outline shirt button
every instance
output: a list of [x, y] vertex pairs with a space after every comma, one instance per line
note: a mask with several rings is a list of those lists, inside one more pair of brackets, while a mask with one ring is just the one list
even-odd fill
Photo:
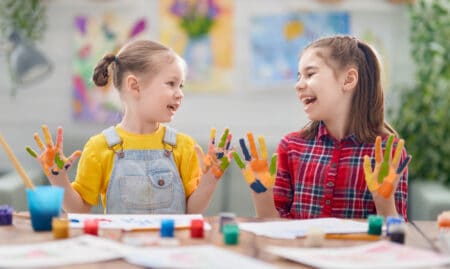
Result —
[[164, 183], [164, 178], [163, 180], [162, 178], [158, 180], [158, 184], [159, 186], [163, 186], [165, 182]]
[[331, 201], [327, 199], [325, 202], [326, 205], [330, 205]]
[[336, 163], [332, 163], [331, 166], [332, 168], [336, 168], [337, 164]]
[[333, 187], [334, 185], [334, 183], [332, 182], [328, 182], [327, 185], [329, 187]]

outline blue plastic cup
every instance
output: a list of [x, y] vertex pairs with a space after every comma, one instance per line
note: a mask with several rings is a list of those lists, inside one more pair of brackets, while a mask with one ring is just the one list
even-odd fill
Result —
[[31, 216], [32, 227], [34, 231], [52, 231], [52, 217], [59, 217], [61, 213], [63, 199], [64, 197], [64, 189], [61, 187], [49, 185], [47, 186], [38, 186], [33, 189], [26, 189], [27, 198], [29, 211]]

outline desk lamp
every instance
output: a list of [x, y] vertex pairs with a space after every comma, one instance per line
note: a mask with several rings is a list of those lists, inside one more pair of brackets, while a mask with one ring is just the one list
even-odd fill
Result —
[[[13, 46], [12, 50], [9, 57], [11, 72], [15, 85], [28, 85], [40, 80], [48, 75], [52, 71], [52, 67], [51, 63], [47, 60], [43, 54], [30, 44], [21, 38], [17, 32], [13, 32], [9, 38]], [[16, 92], [13, 90], [13, 96]]]

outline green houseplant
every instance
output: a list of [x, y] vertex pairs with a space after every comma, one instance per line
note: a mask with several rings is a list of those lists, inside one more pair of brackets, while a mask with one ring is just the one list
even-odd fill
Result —
[[[12, 62], [14, 50], [18, 51], [18, 44], [22, 44], [22, 51], [25, 49], [29, 51], [38, 41], [42, 39], [46, 26], [46, 17], [45, 19], [46, 7], [42, 0], [0, 0], [0, 47], [5, 51], [7, 64], [12, 84], [11, 89], [11, 96], [15, 96], [18, 85], [22, 83], [21, 76], [16, 75], [17, 68], [13, 68], [11, 62]], [[27, 64], [22, 64], [22, 66], [31, 66]], [[32, 57], [22, 56], [29, 59]]]
[[406, 140], [408, 151], [413, 155], [413, 160], [410, 165], [410, 179], [417, 179], [436, 180], [450, 186], [450, 124], [450, 44], [449, 40], [450, 36], [450, 2], [446, 0], [419, 0], [409, 6], [409, 11], [411, 22], [411, 34], [410, 39], [412, 48], [411, 55], [415, 63], [415, 80], [414, 87], [404, 90], [400, 95], [399, 109], [394, 117], [394, 123], [398, 132]]
[[41, 0], [2, 0], [0, 3], [0, 36], [2, 40], [8, 39], [14, 31], [29, 42], [33, 43], [41, 39], [46, 28], [45, 12], [46, 12], [45, 6]]

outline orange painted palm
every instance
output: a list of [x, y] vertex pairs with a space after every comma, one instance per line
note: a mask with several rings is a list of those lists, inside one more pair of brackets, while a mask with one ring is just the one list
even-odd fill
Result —
[[259, 193], [266, 192], [268, 189], [273, 187], [276, 169], [277, 155], [273, 153], [269, 167], [268, 160], [268, 153], [264, 137], [260, 136], [258, 139], [261, 151], [261, 156], [259, 156], [254, 139], [253, 135], [250, 131], [247, 135], [250, 150], [250, 154], [243, 138], [239, 140], [242, 151], [246, 161], [246, 165], [241, 159], [239, 155], [235, 152], [233, 152], [233, 156], [243, 175], [247, 183], [254, 192]]
[[215, 142], [216, 133], [216, 129], [212, 127], [210, 135], [210, 139], [207, 151], [205, 155], [200, 147], [201, 146], [196, 145], [195, 149], [200, 160], [201, 167], [204, 174], [211, 171], [217, 179], [221, 178], [223, 174], [226, 170], [230, 164], [232, 148], [231, 150], [230, 147], [232, 135], [227, 127], [221, 137], [219, 144], [216, 147], [216, 140]]
[[40, 154], [36, 153], [31, 147], [27, 146], [26, 149], [29, 154], [33, 157], [37, 159], [43, 170], [46, 175], [49, 176], [54, 175], [54, 176], [58, 175], [62, 171], [67, 171], [73, 163], [79, 158], [81, 154], [80, 149], [72, 153], [69, 158], [66, 158], [63, 152], [63, 131], [62, 127], [58, 127], [56, 141], [56, 145], [54, 145], [51, 135], [46, 125], [42, 125], [42, 129], [44, 134], [45, 142], [46, 144], [43, 143], [38, 133], [34, 133], [34, 138], [41, 152]]
[[404, 140], [400, 139], [397, 145], [393, 158], [391, 158], [392, 152], [392, 147], [394, 136], [390, 135], [386, 144], [386, 148], [383, 156], [380, 136], [377, 137], [375, 143], [375, 164], [373, 168], [371, 160], [369, 156], [364, 156], [364, 168], [365, 178], [369, 191], [373, 193], [375, 192], [385, 198], [389, 198], [396, 188], [399, 179], [407, 167], [411, 159], [411, 155], [406, 156], [408, 157], [400, 164], [400, 159], [404, 144]]

